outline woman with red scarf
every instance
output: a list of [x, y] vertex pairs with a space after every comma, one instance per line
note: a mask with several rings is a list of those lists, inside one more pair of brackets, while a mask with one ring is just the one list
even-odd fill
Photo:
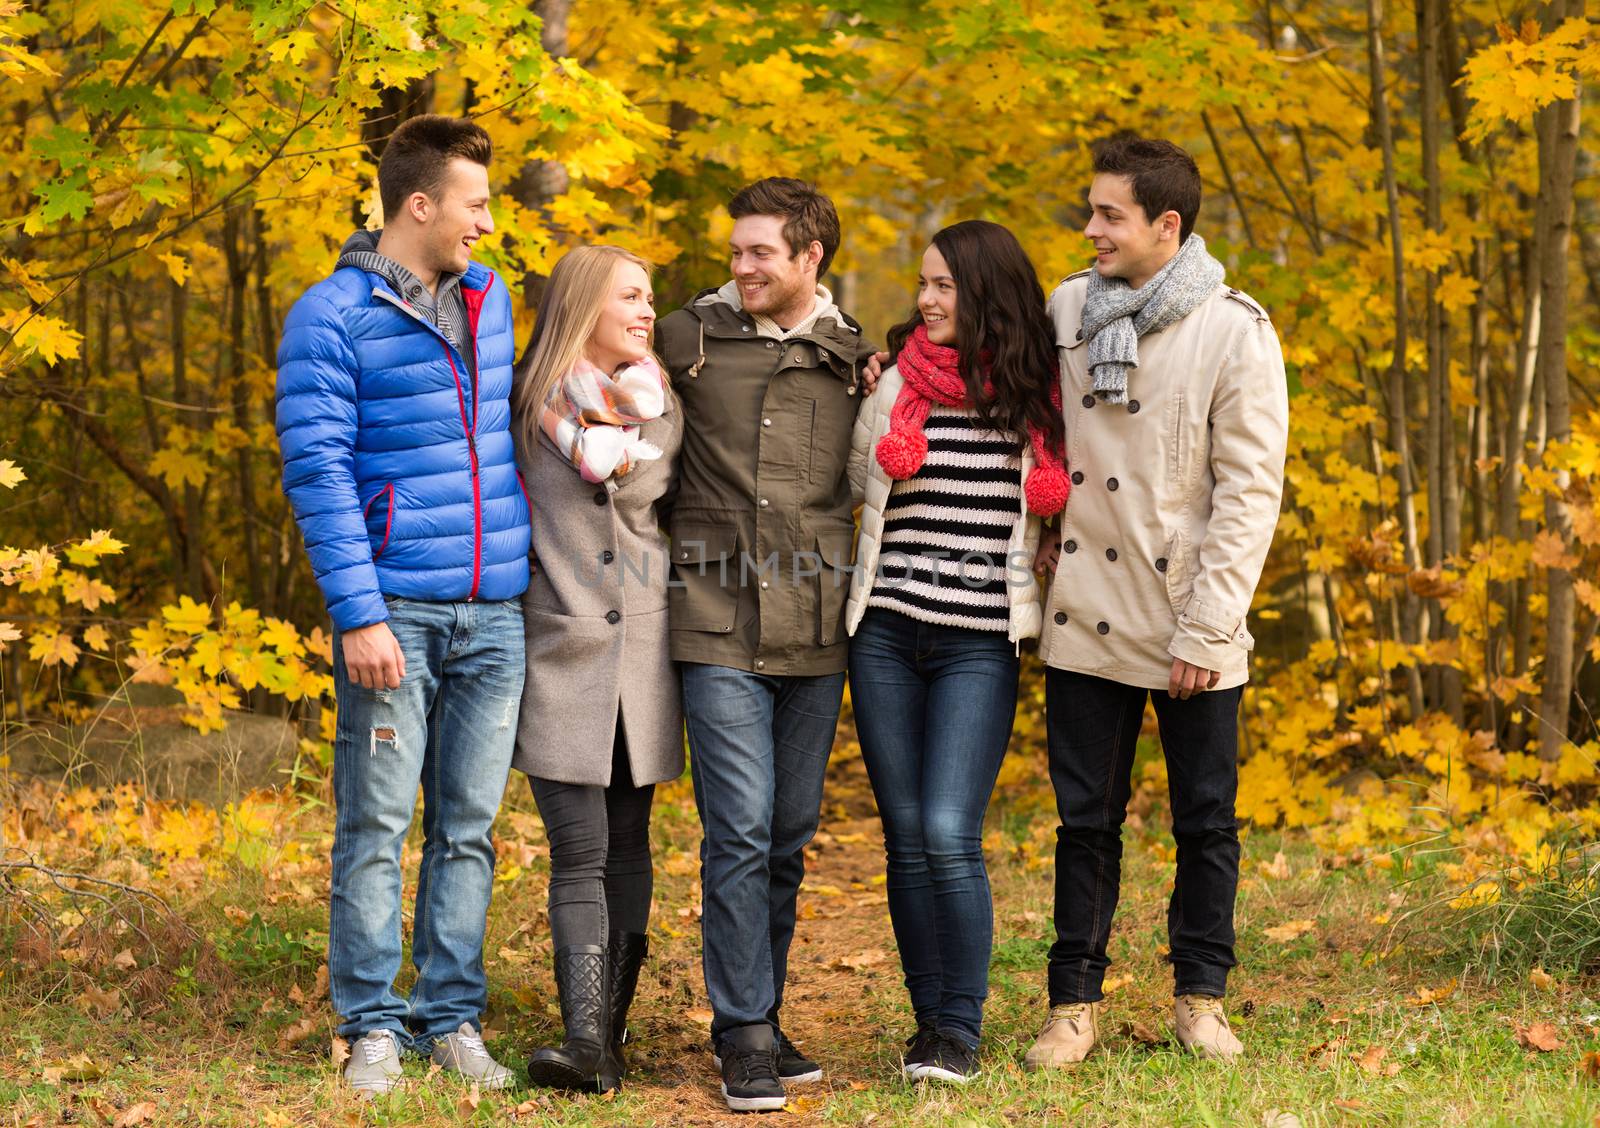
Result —
[[1020, 640], [1040, 634], [1041, 604], [1032, 568], [1042, 520], [1061, 511], [1069, 493], [1053, 332], [1033, 264], [1008, 229], [986, 221], [965, 221], [939, 231], [923, 256], [916, 309], [888, 338], [894, 363], [860, 411], [851, 474], [865, 498], [847, 621], [851, 634], [848, 680], [861, 747], [884, 826], [889, 908], [917, 1026], [903, 1059], [907, 1077], [964, 1083], [974, 1076], [993, 935], [993, 909], [981, 846], [983, 817], [1009, 741], [1017, 698]]

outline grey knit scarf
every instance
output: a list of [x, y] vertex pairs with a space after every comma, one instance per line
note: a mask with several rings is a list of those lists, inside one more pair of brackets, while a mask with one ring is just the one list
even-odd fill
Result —
[[1089, 338], [1088, 364], [1093, 377], [1092, 391], [1103, 402], [1120, 405], [1128, 401], [1128, 370], [1138, 365], [1137, 339], [1175, 323], [1196, 308], [1224, 279], [1224, 266], [1207, 252], [1203, 238], [1192, 232], [1171, 260], [1139, 289], [1134, 289], [1124, 280], [1091, 273], [1081, 323], [1082, 333]]

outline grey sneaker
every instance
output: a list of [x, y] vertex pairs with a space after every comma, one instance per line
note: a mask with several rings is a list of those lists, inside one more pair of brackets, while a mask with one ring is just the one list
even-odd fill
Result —
[[383, 1094], [391, 1092], [402, 1080], [402, 1069], [398, 1038], [393, 1030], [381, 1029], [368, 1032], [350, 1045], [350, 1055], [343, 1074], [345, 1082], [356, 1092]]
[[431, 1061], [441, 1067], [478, 1082], [484, 1089], [505, 1089], [512, 1085], [514, 1076], [510, 1070], [493, 1059], [487, 1051], [482, 1038], [470, 1023], [463, 1023], [457, 1031], [436, 1040], [430, 1056]]

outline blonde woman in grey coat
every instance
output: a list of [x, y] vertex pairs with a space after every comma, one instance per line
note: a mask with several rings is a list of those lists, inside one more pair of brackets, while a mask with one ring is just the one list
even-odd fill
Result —
[[602, 1093], [620, 1086], [625, 1019], [645, 953], [652, 880], [648, 827], [654, 784], [678, 777], [684, 764], [679, 681], [668, 652], [666, 539], [660, 527], [675, 486], [682, 414], [651, 350], [654, 316], [649, 263], [617, 247], [585, 245], [568, 253], [554, 268], [514, 393], [519, 466], [532, 509], [532, 576], [524, 601], [527, 671], [513, 766], [527, 773], [551, 848], [549, 914], [565, 1037], [561, 1045], [538, 1049], [528, 1063], [532, 1084]]

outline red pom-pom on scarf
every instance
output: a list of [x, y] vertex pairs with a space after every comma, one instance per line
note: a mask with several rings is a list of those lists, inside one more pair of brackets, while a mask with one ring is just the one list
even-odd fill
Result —
[[903, 480], [910, 478], [922, 467], [928, 452], [928, 442], [925, 434], [918, 430], [890, 430], [880, 438], [876, 448], [876, 457], [879, 464], [892, 479]]
[[1053, 516], [1064, 508], [1070, 493], [1070, 482], [1064, 468], [1058, 463], [1039, 462], [1028, 476], [1024, 487], [1027, 504], [1030, 511], [1042, 517]]

